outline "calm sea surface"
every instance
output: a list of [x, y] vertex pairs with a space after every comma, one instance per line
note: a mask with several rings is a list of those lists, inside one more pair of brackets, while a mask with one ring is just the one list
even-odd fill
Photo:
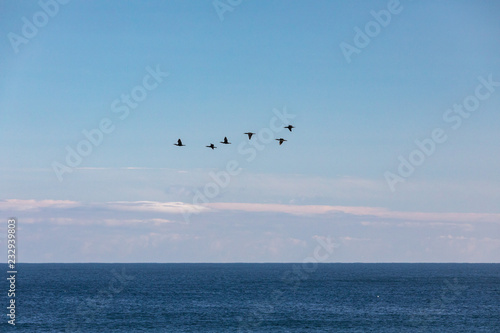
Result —
[[[0, 284], [3, 313], [0, 331], [45, 332], [454, 332], [500, 332], [500, 264], [321, 264], [317, 265], [287, 264], [17, 264], [16, 297], [16, 327], [7, 324], [8, 286], [5, 278]], [[7, 266], [3, 265], [3, 270], [6, 277]]]

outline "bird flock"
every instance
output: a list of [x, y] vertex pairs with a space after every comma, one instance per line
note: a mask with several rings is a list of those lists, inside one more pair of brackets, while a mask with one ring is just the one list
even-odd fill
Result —
[[[181, 139], [179, 138], [176, 144], [175, 142], [174, 145], [180, 147], [185, 146], [187, 145], [183, 144]], [[247, 132], [243, 134], [248, 135], [248, 139], [251, 140], [252, 136], [257, 133], [251, 132]], [[224, 137], [224, 140], [219, 142], [222, 144], [231, 144], [231, 142], [229, 142], [227, 137]], [[278, 138], [280, 139], [274, 139], [279, 142], [279, 145], [282, 145], [286, 140], [282, 138]], [[210, 143], [210, 145], [204, 147], [210, 148], [213, 150], [218, 147], [216, 147], [213, 143]], [[292, 129], [296, 127], [290, 125], [283, 127], [285, 128], [292, 132]]]

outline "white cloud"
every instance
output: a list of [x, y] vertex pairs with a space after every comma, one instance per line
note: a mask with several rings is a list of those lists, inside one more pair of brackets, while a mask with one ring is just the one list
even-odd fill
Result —
[[[65, 200], [29, 200], [9, 199], [0, 202], [0, 211], [7, 215], [12, 215], [16, 212], [23, 212], [23, 214], [38, 212], [43, 209], [44, 215], [25, 217], [37, 220], [42, 220], [62, 224], [69, 224], [74, 217], [71, 213], [73, 209], [84, 209], [92, 211], [94, 217], [105, 213], [119, 215], [105, 218], [105, 222], [111, 224], [147, 222], [158, 223], [169, 223], [173, 220], [164, 214], [191, 214], [214, 213], [228, 211], [236, 211], [250, 213], [280, 213], [301, 216], [313, 216], [333, 214], [344, 214], [353, 216], [374, 217], [385, 221], [362, 221], [361, 225], [368, 226], [380, 223], [386, 223], [392, 220], [398, 221], [400, 226], [408, 226], [413, 223], [456, 223], [467, 224], [472, 227], [471, 223], [483, 222], [500, 223], [500, 214], [490, 213], [423, 212], [412, 212], [394, 211], [380, 207], [350, 206], [310, 205], [248, 203], [227, 203], [221, 202], [198, 205], [181, 202], [137, 201], [121, 201], [94, 203], [88, 203]], [[134, 212], [143, 215], [120, 218], [124, 212]]]
[[442, 236], [439, 236], [439, 239], [458, 240], [466, 240], [467, 238], [463, 236], [444, 235], [440, 235]]
[[[393, 261], [432, 261], [489, 262], [498, 261], [499, 240], [490, 238], [497, 226], [492, 223], [475, 223], [485, 221], [497, 221], [495, 214], [463, 214], [453, 213], [399, 212], [377, 207], [223, 203], [195, 206], [180, 202], [138, 201], [99, 202], [90, 203], [50, 200], [8, 200], [0, 202], [3, 215], [12, 215], [7, 208], [18, 215], [20, 231], [28, 242], [23, 255], [28, 262], [79, 262], [83, 261], [126, 262], [152, 261], [163, 262], [300, 262], [311, 254], [318, 244], [331, 244], [330, 234], [336, 240], [333, 247], [339, 247], [328, 260], [342, 262], [364, 261], [368, 262]], [[198, 209], [200, 213], [197, 220], [190, 224], [184, 224], [182, 215], [185, 208]]]
[[34, 211], [44, 208], [56, 210], [80, 207], [85, 208], [106, 208], [111, 210], [124, 211], [145, 211], [152, 212], [181, 213], [188, 212], [197, 213], [206, 211], [210, 208], [197, 205], [189, 204], [181, 202], [167, 202], [145, 201], [122, 201], [99, 203], [88, 203], [65, 200], [33, 200], [7, 199], [9, 200], [0, 201], [0, 210], [5, 212], [12, 211]]
[[220, 211], [227, 210], [232, 210], [250, 212], [273, 212], [297, 215], [316, 215], [336, 213], [341, 213], [359, 216], [370, 216], [387, 219], [392, 219], [416, 221], [464, 222], [487, 222], [500, 223], [500, 214], [486, 213], [452, 213], [430, 212], [410, 212], [392, 211], [384, 208], [378, 207], [333, 206], [321, 205], [295, 205], [273, 204], [247, 203], [210, 203], [203, 205]]
[[118, 201], [116, 202], [109, 202], [102, 205], [103, 206], [110, 209], [117, 210], [135, 211], [144, 212], [144, 211], [151, 212], [174, 213], [180, 214], [185, 213], [198, 213], [210, 210], [208, 207], [180, 202], [167, 202], [145, 201]]
[[150, 219], [105, 219], [103, 220], [106, 225], [113, 226], [117, 226], [127, 224], [151, 223], [157, 225], [169, 223], [174, 223], [174, 221], [166, 219], [158, 218], [154, 218]]
[[58, 209], [73, 208], [82, 205], [78, 202], [66, 200], [28, 200], [12, 199], [8, 199], [0, 202], [0, 210], [8, 212], [9, 211], [24, 211], [37, 210], [43, 208], [53, 208]]

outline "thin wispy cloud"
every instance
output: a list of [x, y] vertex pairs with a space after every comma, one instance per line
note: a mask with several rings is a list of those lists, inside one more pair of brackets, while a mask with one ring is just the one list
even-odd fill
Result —
[[130, 166], [126, 167], [77, 167], [74, 169], [79, 170], [171, 170], [170, 168], [150, 167], [143, 167]]
[[337, 206], [313, 205], [294, 205], [272, 204], [240, 203], [210, 203], [205, 206], [220, 210], [233, 210], [251, 212], [273, 212], [297, 215], [310, 215], [331, 214], [340, 213], [359, 216], [372, 216], [387, 219], [398, 219], [416, 221], [438, 221], [461, 222], [487, 222], [500, 223], [500, 214], [486, 213], [464, 213], [418, 212], [410, 212], [392, 211], [384, 208], [376, 207], [359, 207]]
[[[230, 211], [250, 214], [255, 213], [278, 213], [299, 216], [324, 216], [340, 214], [362, 217], [373, 217], [380, 220], [376, 222], [362, 222], [363, 225], [382, 223], [392, 220], [418, 222], [465, 223], [485, 222], [492, 223], [500, 223], [500, 214], [490, 213], [427, 212], [412, 212], [394, 211], [380, 207], [361, 207], [317, 205], [300, 205], [249, 203], [211, 203], [198, 205], [181, 202], [133, 201], [122, 201], [98, 203], [90, 203], [62, 200], [27, 200], [12, 199], [0, 201], [0, 211], [14, 211], [26, 213], [38, 211], [42, 209], [56, 215], [64, 214], [72, 209], [84, 210], [88, 211], [89, 216], [97, 216], [101, 214], [122, 213], [148, 214], [145, 220], [157, 223], [173, 222], [164, 216], [177, 216], [188, 213], [194, 216], [207, 213], [214, 214]], [[108, 219], [104, 220], [114, 224], [142, 221], [139, 219]], [[151, 218], [151, 214], [157, 216]]]
[[147, 212], [171, 213], [178, 214], [187, 213], [185, 212], [194, 213], [198, 213], [203, 212], [209, 210], [209, 208], [204, 206], [200, 205], [189, 204], [181, 202], [166, 202], [144, 201], [136, 201], [132, 202], [122, 201], [112, 202], [101, 204], [101, 206], [114, 210], [128, 211]]
[[0, 211], [32, 211], [41, 209], [45, 208], [60, 209], [74, 208], [83, 205], [80, 203], [75, 201], [65, 200], [32, 200], [10, 199], [0, 201]]
[[[78, 253], [83, 261], [190, 261], [228, 262], [235, 261], [298, 261], [310, 251], [310, 247], [326, 237], [333, 237], [341, 244], [337, 255], [332, 261], [376, 261], [382, 255], [390, 261], [416, 261], [437, 261], [433, 254], [436, 250], [444, 254], [441, 260], [478, 261], [493, 261], [500, 246], [500, 241], [489, 236], [498, 226], [498, 214], [403, 212], [376, 207], [231, 203], [215, 203], [203, 205], [193, 205], [181, 202], [139, 201], [85, 202], [58, 200], [27, 200], [11, 199], [0, 201], [0, 214], [15, 214], [25, 240], [31, 245], [22, 253], [27, 262], [47, 261], [60, 262], [71, 261], [72, 253]], [[188, 209], [192, 209], [191, 223], [186, 224], [182, 216]], [[137, 253], [148, 254], [144, 258]], [[399, 237], [394, 237], [395, 229]]]

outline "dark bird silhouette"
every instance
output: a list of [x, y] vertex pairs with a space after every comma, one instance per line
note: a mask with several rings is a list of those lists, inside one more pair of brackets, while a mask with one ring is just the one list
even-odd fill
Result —
[[209, 146], [205, 146], [212, 149], [213, 150], [215, 148], [218, 148], [214, 146], [214, 145], [212, 142]]
[[231, 144], [230, 141], [229, 143], [227, 137], [224, 137], [224, 141], [222, 141], [219, 143], [226, 144]]
[[248, 135], [249, 139], [250, 141], [252, 136], [252, 135], [256, 134], [252, 132], [247, 132], [243, 134], [245, 134]]
[[177, 143], [173, 145], [180, 146], [186, 146], [182, 143], [181, 139], [178, 139]]
[[290, 132], [292, 132], [292, 129], [296, 127], [293, 127], [295, 126], [289, 125], [285, 127], [283, 127], [289, 129]]
[[278, 141], [279, 141], [279, 145], [283, 145], [281, 144], [285, 141], [288, 141], [282, 138], [279, 139], [274, 139]]

